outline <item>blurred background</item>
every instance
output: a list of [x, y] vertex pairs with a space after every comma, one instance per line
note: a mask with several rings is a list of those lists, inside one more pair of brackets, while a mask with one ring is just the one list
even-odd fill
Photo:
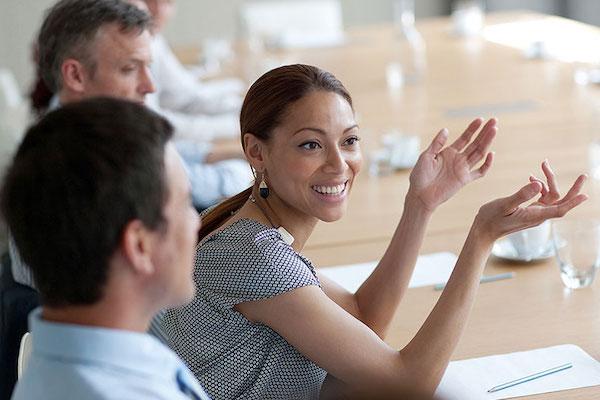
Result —
[[[170, 44], [175, 48], [198, 47], [207, 39], [233, 39], [242, 37], [240, 25], [240, 9], [250, 1], [240, 0], [177, 0], [178, 11], [174, 19], [167, 28], [165, 34]], [[0, 25], [0, 68], [8, 68], [13, 71], [22, 90], [27, 90], [33, 71], [30, 55], [31, 44], [42, 19], [45, 10], [53, 4], [55, 0], [1, 0]], [[488, 12], [500, 10], [530, 10], [562, 16], [600, 26], [600, 1], [592, 0], [488, 0], [481, 2]], [[393, 21], [393, 0], [341, 0], [343, 28], [350, 28]], [[415, 13], [417, 21], [423, 18], [450, 14], [453, 4], [453, 0], [415, 0]], [[304, 0], [279, 0], [278, 3], [294, 2]]]

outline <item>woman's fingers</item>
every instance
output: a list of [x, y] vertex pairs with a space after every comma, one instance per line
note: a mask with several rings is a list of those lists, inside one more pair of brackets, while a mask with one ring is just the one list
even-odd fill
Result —
[[478, 169], [474, 170], [471, 172], [471, 176], [472, 180], [474, 180], [483, 177], [488, 171], [491, 167], [493, 162], [495, 152], [489, 152], [486, 157], [484, 162]]
[[541, 193], [542, 197], [539, 201], [544, 202], [545, 198], [549, 191], [547, 186], [545, 182], [533, 175], [530, 175], [529, 179], [531, 183], [535, 181], [538, 182], [542, 185], [542, 188]]
[[549, 192], [548, 197], [549, 201], [554, 202], [560, 198], [560, 194], [556, 180], [555, 175], [550, 166], [548, 160], [544, 160], [542, 164], [542, 169], [546, 178], [548, 185]]
[[457, 138], [455, 142], [452, 143], [451, 147], [460, 152], [470, 141], [475, 132], [479, 129], [483, 122], [483, 118], [477, 118], [471, 122], [464, 132]]
[[[563, 216], [572, 209], [579, 205], [588, 199], [588, 196], [584, 194], [578, 194], [566, 201], [549, 206], [537, 206], [531, 207], [531, 211], [538, 211], [535, 216], [537, 221], [542, 222], [545, 220], [553, 218], [558, 218]], [[539, 210], [532, 210], [539, 208]]]
[[[488, 152], [491, 145], [497, 133], [497, 129], [494, 122], [493, 124], [488, 123], [482, 130], [474, 141], [470, 144], [467, 147], [463, 153], [466, 157], [467, 162], [470, 167], [472, 167], [478, 163]], [[495, 121], [494, 119], [489, 121]]]
[[425, 152], [435, 155], [439, 153], [441, 151], [445, 144], [447, 140], [448, 136], [448, 130], [445, 128], [438, 132], [438, 133], [434, 138], [430, 145], [428, 147]]
[[514, 212], [521, 204], [534, 198], [542, 190], [542, 186], [539, 182], [535, 181], [524, 186], [512, 195], [504, 199], [503, 206], [505, 214], [510, 214]]
[[575, 181], [572, 186], [567, 193], [564, 198], [557, 202], [555, 203], [558, 205], [571, 200], [574, 197], [579, 194], [580, 191], [584, 184], [587, 179], [587, 175], [583, 174], [582, 173]]

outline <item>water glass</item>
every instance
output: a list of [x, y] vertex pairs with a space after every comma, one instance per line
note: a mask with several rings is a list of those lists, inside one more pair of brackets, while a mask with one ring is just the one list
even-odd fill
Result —
[[452, 18], [454, 30], [455, 33], [460, 36], [473, 36], [479, 34], [484, 24], [484, 17], [483, 4], [478, 0], [460, 0], [458, 1], [454, 1], [452, 7]]
[[566, 287], [573, 289], [589, 286], [593, 281], [597, 270], [600, 266], [600, 221], [592, 219], [576, 219], [553, 221], [552, 235], [556, 258], [559, 265], [561, 278]]
[[389, 175], [393, 172], [393, 168], [391, 164], [391, 154], [389, 149], [382, 148], [374, 151], [369, 155], [369, 171], [370, 175], [375, 176], [384, 176]]
[[600, 180], [600, 140], [597, 139], [591, 142], [588, 148], [588, 159], [590, 176], [595, 179]]

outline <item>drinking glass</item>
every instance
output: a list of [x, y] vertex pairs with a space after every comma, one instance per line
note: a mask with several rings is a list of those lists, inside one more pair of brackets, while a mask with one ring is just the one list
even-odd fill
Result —
[[484, 16], [483, 5], [480, 0], [459, 0], [452, 3], [452, 18], [454, 31], [457, 35], [466, 37], [469, 36], [474, 36], [480, 33], [484, 23]]
[[589, 286], [593, 282], [596, 272], [600, 265], [600, 221], [593, 219], [565, 219], [553, 222], [552, 234], [556, 257], [560, 270], [561, 278], [566, 287], [573, 289]]

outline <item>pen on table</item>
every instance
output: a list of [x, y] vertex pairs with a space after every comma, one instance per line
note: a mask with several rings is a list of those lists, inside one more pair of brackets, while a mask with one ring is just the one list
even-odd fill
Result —
[[[509, 272], [507, 273], [503, 273], [495, 275], [491, 275], [483, 276], [480, 279], [480, 283], [484, 283], [497, 281], [500, 280], [513, 278], [516, 274], [513, 272]], [[446, 287], [446, 283], [441, 283], [434, 286], [434, 290], [442, 290]]]
[[537, 379], [545, 376], [565, 370], [570, 368], [573, 366], [572, 363], [568, 363], [562, 365], [539, 372], [531, 375], [496, 386], [492, 388], [487, 391], [489, 393], [495, 392], [517, 385]]

